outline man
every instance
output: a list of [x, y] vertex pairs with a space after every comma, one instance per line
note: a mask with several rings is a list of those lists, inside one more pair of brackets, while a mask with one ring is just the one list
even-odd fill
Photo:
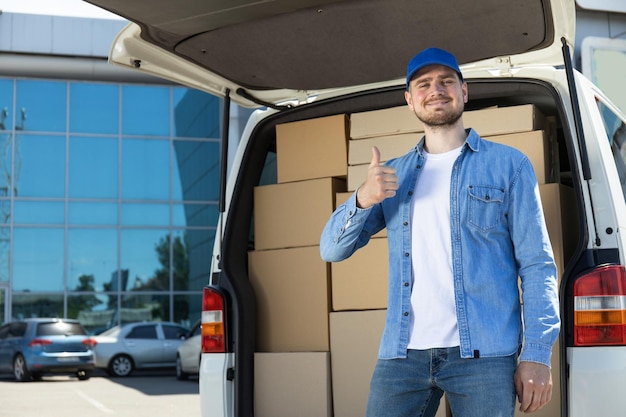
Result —
[[[543, 215], [535, 173], [527, 157], [513, 148], [484, 140], [473, 130], [464, 128], [461, 116], [468, 98], [468, 88], [454, 56], [441, 49], [429, 48], [416, 55], [408, 65], [405, 96], [408, 107], [424, 125], [424, 137], [410, 153], [381, 165], [379, 149], [373, 148], [366, 180], [349, 199], [334, 212], [322, 233], [320, 248], [322, 259], [331, 262], [341, 261], [368, 243], [371, 236], [386, 227], [389, 247], [389, 293], [386, 323], [371, 384], [367, 410], [368, 417], [435, 416], [442, 394], [446, 393], [454, 417], [481, 417], [514, 416], [516, 396], [524, 413], [539, 410], [550, 400], [552, 391], [550, 367], [551, 350], [560, 330], [556, 269]], [[524, 309], [519, 303], [518, 276], [521, 280]]]

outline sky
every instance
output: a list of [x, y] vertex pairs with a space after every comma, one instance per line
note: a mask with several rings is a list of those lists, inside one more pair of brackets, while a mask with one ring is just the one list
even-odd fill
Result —
[[0, 0], [0, 11], [5, 12], [50, 15], [59, 16], [86, 17], [110, 19], [122, 19], [121, 17], [94, 6], [82, 0]]

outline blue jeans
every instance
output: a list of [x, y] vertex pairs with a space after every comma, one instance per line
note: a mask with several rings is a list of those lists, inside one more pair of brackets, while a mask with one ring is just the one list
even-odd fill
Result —
[[366, 417], [432, 417], [436, 414], [442, 395], [446, 394], [454, 417], [513, 417], [516, 399], [514, 384], [514, 375], [517, 365], [517, 355], [502, 357], [470, 359], [461, 359], [459, 348], [440, 348], [425, 350], [409, 350], [406, 358], [378, 360], [372, 377]]

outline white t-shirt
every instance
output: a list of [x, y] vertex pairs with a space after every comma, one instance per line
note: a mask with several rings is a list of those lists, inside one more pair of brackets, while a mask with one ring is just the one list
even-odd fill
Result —
[[426, 160], [415, 189], [411, 205], [412, 249], [412, 265], [413, 283], [411, 299], [412, 313], [408, 349], [424, 349], [459, 346], [460, 342], [456, 316], [451, 249], [450, 210], [450, 183], [453, 164], [459, 155], [461, 148], [440, 154], [429, 154], [425, 152]]

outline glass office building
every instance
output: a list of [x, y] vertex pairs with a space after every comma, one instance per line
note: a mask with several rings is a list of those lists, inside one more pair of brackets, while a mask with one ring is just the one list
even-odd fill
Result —
[[207, 94], [181, 87], [69, 81], [0, 78], [0, 143], [2, 151], [0, 186], [0, 281], [10, 283], [11, 317], [52, 316], [78, 318], [87, 328], [107, 327], [111, 322], [159, 319], [186, 322], [190, 320], [190, 311], [200, 311], [201, 289], [208, 282], [210, 262], [218, 209], [220, 139], [220, 100]]
[[[11, 27], [14, 41], [0, 40], [0, 58], [6, 64], [0, 75], [0, 322], [27, 317], [61, 317], [78, 319], [92, 333], [122, 322], [150, 320], [174, 321], [190, 327], [200, 316], [202, 288], [207, 284], [218, 213], [222, 109], [223, 101], [215, 96], [155, 79], [139, 83], [130, 72], [110, 77], [104, 60], [113, 36], [126, 22], [2, 14], [0, 28]], [[44, 30], [49, 20], [53, 49], [61, 50], [60, 57], [36, 43], [47, 37], [30, 34], [22, 46], [24, 20], [32, 22], [31, 31]], [[76, 29], [92, 28], [91, 44], [65, 31]], [[32, 59], [7, 74], [12, 59], [22, 60], [26, 54]], [[82, 56], [99, 46], [106, 49], [96, 60]], [[91, 74], [93, 65], [100, 65], [108, 75], [100, 78]], [[250, 112], [237, 108], [234, 116], [244, 120]], [[102, 40], [93, 34], [106, 34]]]

